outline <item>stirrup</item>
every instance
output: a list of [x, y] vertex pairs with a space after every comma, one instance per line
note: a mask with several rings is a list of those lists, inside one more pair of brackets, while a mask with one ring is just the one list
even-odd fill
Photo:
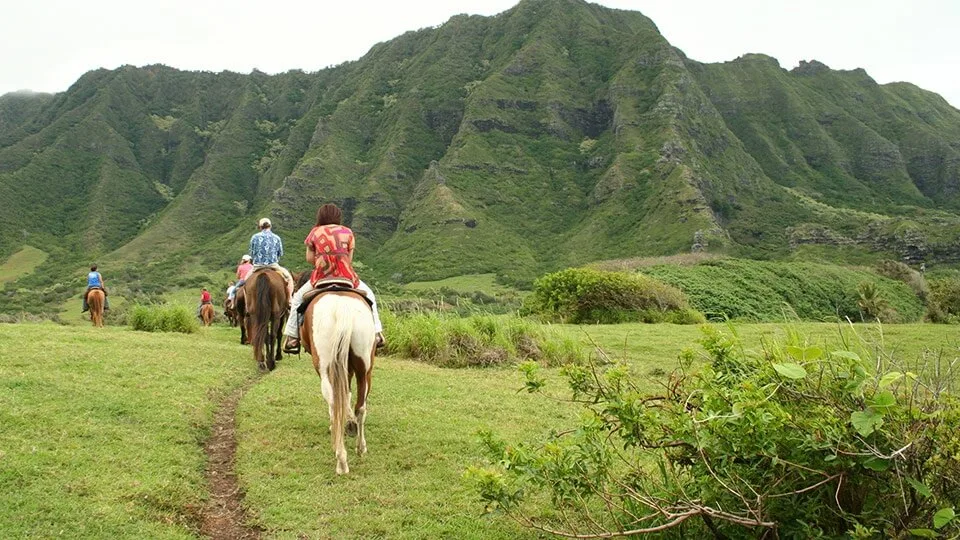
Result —
[[289, 339], [284, 342], [283, 352], [289, 354], [300, 354], [301, 348], [299, 339], [295, 339], [296, 345], [289, 345]]

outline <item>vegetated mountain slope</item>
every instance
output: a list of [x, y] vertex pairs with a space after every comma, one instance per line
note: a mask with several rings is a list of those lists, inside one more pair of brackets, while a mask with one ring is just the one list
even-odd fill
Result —
[[[670, 45], [645, 16], [571, 0], [527, 0], [495, 17], [456, 16], [440, 27], [411, 32], [375, 46], [362, 59], [312, 74], [293, 72], [280, 75], [182, 72], [162, 66], [91, 71], [62, 95], [0, 100], [0, 198], [0, 256], [26, 243], [42, 246], [60, 264], [79, 264], [95, 257], [115, 267], [140, 269], [129, 274], [164, 282], [196, 265], [210, 269], [230, 264], [243, 252], [257, 217], [269, 214], [287, 243], [289, 266], [300, 266], [302, 243], [319, 203], [340, 203], [358, 236], [358, 258], [381, 274], [409, 280], [487, 271], [523, 281], [544, 270], [593, 260], [689, 251], [693, 247], [759, 257], [785, 256], [806, 244], [929, 259], [957, 260], [960, 113], [937, 96], [906, 84], [876, 85], [863, 71], [837, 72], [811, 61], [788, 73], [767, 57], [751, 55], [723, 64], [698, 64]], [[45, 273], [18, 284], [38, 288]]]

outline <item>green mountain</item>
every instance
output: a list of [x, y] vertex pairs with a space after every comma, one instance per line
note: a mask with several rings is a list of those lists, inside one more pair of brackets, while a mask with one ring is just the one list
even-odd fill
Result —
[[31, 295], [49, 304], [77, 291], [77, 270], [94, 258], [118, 280], [141, 287], [183, 283], [184, 277], [230, 266], [243, 252], [258, 217], [269, 215], [286, 244], [288, 266], [303, 267], [301, 243], [323, 201], [340, 203], [358, 236], [358, 257], [372, 274], [406, 281], [494, 271], [506, 280], [525, 281], [543, 271], [595, 260], [705, 250], [754, 257], [892, 257], [939, 262], [960, 261], [960, 112], [938, 96], [905, 83], [879, 85], [861, 70], [835, 71], [813, 60], [787, 72], [772, 58], [751, 54], [723, 64], [698, 64], [670, 45], [644, 15], [571, 0], [525, 0], [496, 17], [456, 16], [440, 27], [411, 32], [375, 46], [361, 59], [315, 73], [291, 72], [282, 75], [184, 72], [163, 66], [92, 71], [60, 95], [8, 95], [0, 98], [0, 204], [0, 259], [29, 244], [52, 254], [36, 272], [8, 286], [0, 310], [26, 309]]

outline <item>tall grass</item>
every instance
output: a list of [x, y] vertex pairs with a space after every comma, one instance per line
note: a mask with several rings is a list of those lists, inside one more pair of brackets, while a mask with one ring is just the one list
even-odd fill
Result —
[[165, 332], [194, 333], [199, 330], [199, 322], [195, 316], [188, 307], [180, 305], [136, 305], [132, 310], [128, 318], [130, 326], [134, 330], [153, 332]]
[[381, 315], [388, 339], [387, 352], [420, 360], [432, 364], [445, 367], [491, 366], [528, 360], [540, 361], [548, 365], [557, 365], [580, 360], [583, 355], [582, 348], [576, 340], [553, 328], [516, 316], [475, 315], [467, 317], [448, 316], [436, 313], [429, 313], [397, 316], [386, 310]]
[[702, 262], [693, 266], [656, 266], [644, 269], [643, 273], [673, 285], [684, 292], [692, 305], [713, 320], [734, 319], [753, 321], [779, 321], [785, 317], [824, 321], [848, 318], [855, 321], [872, 319], [860, 308], [858, 290], [865, 281], [876, 289], [878, 299], [884, 300], [890, 308], [886, 317], [880, 318], [884, 322], [908, 322], [920, 320], [924, 312], [923, 302], [911, 288], [904, 283], [883, 277], [868, 270], [813, 263], [760, 261], [736, 259], [722, 259]]

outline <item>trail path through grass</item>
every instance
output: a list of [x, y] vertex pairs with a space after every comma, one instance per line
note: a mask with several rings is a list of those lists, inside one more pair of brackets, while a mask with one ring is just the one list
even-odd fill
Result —
[[210, 497], [205, 505], [201, 515], [201, 533], [216, 540], [259, 539], [263, 533], [262, 529], [254, 525], [247, 525], [251, 522], [243, 506], [244, 493], [240, 489], [235, 470], [236, 436], [236, 408], [244, 393], [254, 384], [256, 380], [250, 380], [242, 387], [237, 389], [221, 403], [215, 415], [210, 437], [204, 446], [207, 457], [206, 479], [210, 492]]

